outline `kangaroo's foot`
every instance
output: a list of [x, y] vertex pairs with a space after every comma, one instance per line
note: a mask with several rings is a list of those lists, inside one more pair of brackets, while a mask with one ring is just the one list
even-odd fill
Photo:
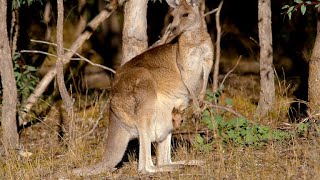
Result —
[[103, 173], [107, 173], [108, 172], [110, 173], [116, 170], [116, 168], [112, 168], [108, 167], [105, 165], [101, 163], [98, 163], [98, 164], [82, 168], [77, 168], [72, 170], [72, 174], [78, 176], [88, 176], [95, 175]]

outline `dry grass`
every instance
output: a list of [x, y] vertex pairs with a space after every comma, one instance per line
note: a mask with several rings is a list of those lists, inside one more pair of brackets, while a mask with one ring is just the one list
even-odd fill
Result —
[[[289, 140], [274, 142], [270, 142], [261, 147], [245, 147], [222, 143], [218, 141], [213, 144], [213, 150], [208, 152], [200, 152], [196, 148], [185, 141], [179, 141], [173, 150], [173, 160], [185, 160], [198, 159], [203, 160], [207, 163], [201, 167], [185, 167], [176, 172], [157, 173], [150, 175], [139, 175], [137, 171], [137, 156], [135, 152], [139, 150], [131, 147], [131, 152], [126, 154], [127, 160], [123, 162], [122, 166], [112, 174], [108, 173], [88, 178], [90, 179], [157, 179], [191, 179], [320, 179], [320, 139], [312, 136], [305, 137], [294, 137]], [[57, 134], [58, 112], [54, 107], [44, 122], [36, 124], [31, 127], [24, 130], [21, 135], [21, 141], [24, 146], [25, 150], [34, 153], [29, 157], [24, 157], [20, 155], [0, 159], [0, 179], [57, 179], [61, 178], [72, 179], [83, 179], [78, 177], [74, 177], [69, 171], [75, 167], [80, 167], [97, 162], [101, 157], [103, 150], [103, 138], [107, 124], [104, 119], [93, 132], [77, 142], [75, 149], [70, 150], [64, 141], [59, 141]], [[251, 120], [256, 105], [252, 101], [253, 97], [249, 97], [248, 93], [240, 87], [237, 89], [233, 89], [227, 92], [221, 97], [221, 101], [227, 98], [232, 98], [234, 109]], [[78, 136], [82, 135], [90, 131], [96, 122], [97, 114], [101, 111], [101, 107], [106, 102], [98, 99], [86, 102], [93, 102], [89, 108], [79, 108], [78, 113], [80, 120], [76, 122]], [[287, 109], [291, 99], [280, 95], [273, 112], [267, 117], [260, 120], [264, 124], [276, 128], [280, 123], [288, 121], [286, 115]]]
[[[122, 179], [137, 179], [141, 178], [152, 179], [316, 179], [320, 178], [320, 154], [319, 150], [320, 146], [318, 139], [292, 139], [291, 141], [283, 142], [275, 142], [259, 148], [248, 147], [222, 146], [224, 148], [217, 148], [210, 152], [201, 153], [182, 145], [174, 150], [174, 160], [195, 159], [201, 159], [206, 161], [206, 165], [202, 167], [187, 167], [176, 172], [158, 173], [146, 176], [137, 174], [137, 160], [135, 155], [129, 154], [129, 161], [124, 163], [122, 167], [112, 174], [103, 174], [96, 176], [90, 178], [95, 179], [107, 178]], [[70, 174], [70, 170], [74, 167], [82, 166], [94, 163], [101, 158], [102, 148], [94, 143], [93, 144], [88, 141], [84, 141], [77, 145], [78, 149], [74, 154], [59, 146], [53, 146], [47, 149], [43, 149], [43, 147], [39, 147], [32, 151], [34, 153], [31, 157], [27, 158], [19, 156], [1, 160], [1, 166], [3, 167], [0, 171], [0, 175], [1, 179], [57, 179], [62, 177], [72, 179], [77, 178]], [[218, 144], [217, 142], [216, 147], [222, 147]]]

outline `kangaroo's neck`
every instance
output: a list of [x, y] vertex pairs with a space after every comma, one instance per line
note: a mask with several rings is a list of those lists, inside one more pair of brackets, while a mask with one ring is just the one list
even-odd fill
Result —
[[199, 25], [199, 26], [193, 28], [187, 31], [183, 32], [180, 36], [178, 42], [179, 40], [179, 46], [190, 45], [196, 45], [200, 43], [203, 43], [206, 39], [207, 41], [208, 35], [207, 30], [204, 25], [200, 24]]

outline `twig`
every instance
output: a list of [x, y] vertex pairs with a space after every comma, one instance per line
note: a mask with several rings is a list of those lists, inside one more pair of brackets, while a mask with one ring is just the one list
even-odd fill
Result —
[[88, 59], [81, 56], [79, 57], [81, 58], [73, 58], [70, 60], [82, 60], [90, 64], [91, 65], [102, 68], [103, 69], [107, 70], [115, 74], [116, 72], [116, 71], [112, 69], [107, 67], [100, 64], [97, 64], [92, 62]]
[[203, 17], [204, 17], [211, 14], [216, 13], [218, 10], [218, 8], [216, 8], [204, 14]]
[[220, 45], [221, 37], [221, 31], [220, 18], [220, 14], [223, 3], [223, 1], [221, 1], [219, 5], [215, 16], [216, 22], [217, 35], [216, 48], [216, 52], [214, 68], [213, 79], [213, 92], [216, 92], [218, 89], [218, 84], [219, 66], [221, 54], [221, 49]]
[[57, 55], [50, 53], [42, 51], [36, 50], [21, 50], [20, 53], [32, 53], [41, 54], [54, 57], [57, 58]]
[[[72, 49], [65, 48], [63, 49], [73, 53], [81, 58], [81, 59], [72, 58], [69, 60], [83, 60], [92, 65], [95, 66], [102, 68], [111, 72], [115, 74], [116, 72], [116, 71], [108, 67], [104, 66], [100, 64], [97, 64], [92, 62], [88, 59], [84, 57], [78, 53], [71, 50]], [[38, 40], [31, 39], [30, 41], [32, 42], [46, 44], [54, 46], [57, 46], [57, 44], [50, 42]]]
[[235, 69], [238, 65], [242, 57], [242, 55], [240, 55], [236, 63], [232, 69], [225, 75], [222, 81], [220, 86], [223, 85], [226, 79]]
[[110, 101], [109, 100], [111, 99], [108, 99], [108, 100], [100, 110], [98, 118], [97, 117], [96, 122], [95, 124], [91, 130], [85, 134], [80, 136], [80, 137], [77, 138], [77, 140], [79, 140], [91, 134], [97, 127], [100, 121], [104, 118], [103, 113], [107, 107]]
[[164, 34], [161, 38], [148, 48], [149, 49], [162, 45], [166, 43], [168, 43], [173, 40], [176, 36], [174, 36], [170, 37], [170, 40], [169, 37], [170, 36], [172, 32], [170, 31], [171, 23], [167, 26], [167, 27]]
[[[111, 68], [104, 66], [100, 64], [97, 64], [92, 62], [88, 59], [84, 57], [77, 53], [75, 53], [76, 55], [80, 57], [81, 58], [70, 58], [70, 60], [82, 60], [90, 64], [91, 65], [102, 68], [103, 69], [107, 70], [113, 73], [116, 73], [116, 71]], [[36, 50], [22, 50], [19, 52], [24, 53], [35, 53], [42, 54], [50, 56], [57, 58], [57, 56], [53, 54], [47, 52]]]
[[300, 121], [302, 123], [303, 123], [314, 118], [315, 117], [319, 117], [320, 113], [315, 113], [317, 114], [308, 114], [308, 117], [305, 118]]
[[245, 118], [244, 116], [232, 109], [228, 107], [218, 105], [210, 103], [206, 103], [205, 105], [206, 107], [210, 107], [222, 109], [227, 111], [239, 117], [244, 118]]
[[245, 118], [246, 120], [247, 121], [253, 124], [258, 124], [255, 122], [250, 120], [241, 114], [237, 112], [231, 108], [227, 107], [214, 104], [213, 104], [209, 102], [205, 102], [204, 108], [205, 110], [208, 106], [209, 107], [215, 108], [222, 109], [231, 113], [241, 118]]
[[172, 135], [173, 133], [173, 135], [182, 134], [195, 134], [206, 133], [210, 132], [208, 130], [208, 128], [203, 128], [205, 129], [195, 130], [185, 130], [181, 131], [183, 130], [177, 131], [173, 131]]

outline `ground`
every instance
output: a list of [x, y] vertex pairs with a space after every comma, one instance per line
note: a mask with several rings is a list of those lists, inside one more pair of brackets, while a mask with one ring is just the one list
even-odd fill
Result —
[[[135, 146], [138, 142], [133, 142], [121, 165], [115, 172], [102, 174], [96, 176], [83, 178], [96, 179], [320, 179], [320, 139], [314, 134], [302, 134], [283, 140], [269, 141], [259, 146], [238, 145], [234, 143], [225, 141], [216, 134], [210, 150], [200, 151], [195, 145], [195, 130], [206, 127], [202, 125], [189, 127], [186, 122], [180, 130], [174, 133], [173, 160], [189, 160], [196, 159], [206, 161], [205, 165], [200, 167], [186, 167], [174, 172], [157, 173], [149, 175], [140, 175], [137, 171], [137, 154], [138, 150]], [[80, 137], [73, 145], [68, 141], [69, 133], [61, 137], [62, 133], [69, 130], [68, 126], [62, 128], [58, 125], [61, 120], [69, 123], [64, 112], [61, 116], [59, 110], [60, 103], [56, 103], [43, 121], [21, 131], [21, 141], [24, 151], [9, 158], [5, 157], [0, 159], [0, 179], [83, 179], [70, 174], [71, 169], [95, 163], [100, 160], [103, 150], [103, 138], [108, 126], [107, 118], [106, 96], [97, 96], [93, 95], [75, 103], [77, 107], [75, 125], [75, 137]], [[252, 121], [258, 121], [262, 124], [277, 129], [285, 124], [287, 128], [293, 130], [296, 124], [288, 124], [287, 110], [292, 98], [285, 96], [280, 91], [285, 88], [278, 87], [278, 93], [277, 102], [272, 113], [260, 120], [254, 120], [253, 115], [256, 105], [257, 97], [255, 92], [258, 87], [256, 77], [245, 78], [248, 82], [244, 84], [245, 80], [237, 76], [230, 76], [230, 80], [226, 83], [225, 90], [220, 98], [221, 105], [226, 106], [223, 102], [228, 98], [232, 99], [232, 109], [241, 114]], [[101, 119], [99, 115], [106, 117]]]

